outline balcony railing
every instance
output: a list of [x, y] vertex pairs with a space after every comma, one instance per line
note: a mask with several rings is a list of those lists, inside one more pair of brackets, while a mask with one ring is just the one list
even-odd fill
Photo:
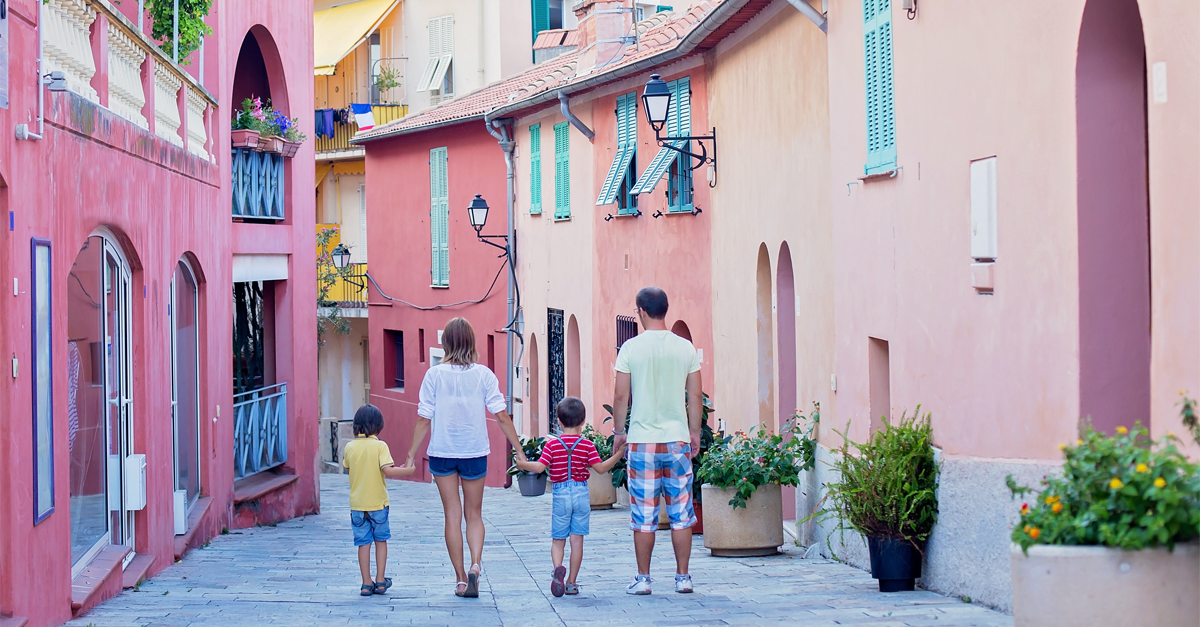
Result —
[[[43, 70], [46, 74], [57, 71], [63, 73], [69, 90], [86, 99], [106, 107], [115, 114], [175, 145], [181, 147], [206, 160], [213, 160], [211, 127], [218, 102], [200, 83], [160, 50], [157, 44], [144, 34], [108, 0], [45, 0], [43, 32], [44, 43]], [[147, 92], [152, 94], [153, 108], [149, 111], [146, 106], [150, 98]], [[142, 67], [148, 63], [148, 72], [143, 76]], [[107, 73], [98, 72], [97, 68], [107, 68]]]
[[232, 151], [231, 170], [232, 196], [232, 214], [234, 218], [273, 220], [284, 220], [284, 158], [280, 155], [236, 147]]
[[234, 395], [235, 443], [235, 479], [240, 479], [282, 464], [287, 461], [287, 393], [286, 382]]
[[[348, 142], [358, 130], [357, 124], [352, 121], [346, 124], [334, 124], [334, 137], [316, 137], [315, 149], [319, 159], [322, 153], [328, 153], [361, 149], [361, 147], [353, 146]], [[408, 105], [371, 105], [376, 127], [403, 117], [408, 114]]]
[[351, 264], [345, 277], [339, 276], [335, 277], [329, 291], [326, 295], [324, 306], [336, 305], [342, 308], [367, 308], [368, 297], [367, 288], [367, 263]]

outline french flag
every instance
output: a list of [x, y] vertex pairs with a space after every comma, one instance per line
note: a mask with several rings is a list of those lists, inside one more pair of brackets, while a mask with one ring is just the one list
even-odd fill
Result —
[[374, 127], [375, 121], [371, 105], [369, 104], [351, 104], [351, 106], [359, 131], [363, 131], [368, 130]]

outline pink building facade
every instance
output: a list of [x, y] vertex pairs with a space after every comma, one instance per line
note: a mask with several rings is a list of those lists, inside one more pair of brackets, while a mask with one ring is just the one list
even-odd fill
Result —
[[[0, 620], [36, 626], [59, 624], [159, 571], [224, 528], [272, 522], [317, 510], [314, 282], [312, 167], [292, 167], [312, 157], [311, 142], [292, 160], [260, 153], [237, 155], [230, 148], [229, 122], [242, 96], [262, 96], [310, 130], [312, 32], [310, 15], [271, 2], [248, 8], [217, 1], [205, 21], [214, 31], [186, 65], [176, 65], [149, 40], [150, 16], [140, 28], [135, 1], [116, 6], [102, 0], [15, 0], [6, 4], [8, 107], [0, 110], [0, 180], [0, 267], [6, 286], [0, 342], [11, 365], [0, 379], [0, 428], [6, 481], [0, 482]], [[44, 55], [41, 71], [64, 73], [44, 88], [36, 84], [40, 26]], [[249, 193], [247, 161], [259, 164], [256, 195]], [[39, 124], [39, 89], [44, 100], [44, 124]]]

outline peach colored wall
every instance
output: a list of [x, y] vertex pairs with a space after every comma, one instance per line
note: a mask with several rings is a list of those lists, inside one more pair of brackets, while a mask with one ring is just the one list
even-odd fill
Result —
[[[863, 174], [865, 139], [861, 2], [836, 2], [830, 7], [829, 52], [835, 255], [839, 426], [853, 419], [852, 436], [862, 439], [868, 424], [867, 337], [889, 341], [893, 413], [921, 405], [933, 413], [935, 442], [950, 454], [990, 457], [1057, 459], [1056, 445], [1076, 438], [1079, 411], [1079, 318], [1079, 260], [1076, 179], [1076, 61], [1083, 0], [1038, 5], [1037, 19], [1012, 4], [926, 3], [912, 22], [893, 6], [897, 151], [902, 170], [892, 179], [845, 186]], [[1148, 63], [1168, 62], [1170, 100], [1148, 104], [1149, 129], [1153, 353], [1150, 395], [1156, 433], [1180, 429], [1174, 406], [1180, 388], [1200, 388], [1195, 350], [1198, 339], [1196, 250], [1185, 242], [1196, 233], [1196, 144], [1198, 9], [1194, 3], [1166, 0], [1141, 3]], [[969, 160], [998, 156], [998, 249], [994, 296], [975, 295], [969, 276]]]

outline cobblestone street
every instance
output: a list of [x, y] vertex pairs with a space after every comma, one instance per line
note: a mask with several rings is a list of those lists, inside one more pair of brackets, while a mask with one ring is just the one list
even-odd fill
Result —
[[487, 534], [480, 599], [456, 599], [441, 533], [441, 511], [434, 486], [409, 482], [390, 482], [392, 536], [388, 571], [396, 583], [387, 596], [361, 598], [347, 510], [348, 482], [344, 475], [322, 475], [322, 514], [267, 527], [234, 531], [197, 550], [141, 586], [103, 604], [70, 625], [104, 627], [135, 625], [468, 625], [472, 627], [499, 625], [735, 625], [1008, 626], [1012, 617], [929, 592], [880, 594], [867, 573], [832, 561], [803, 559], [799, 547], [787, 546], [783, 555], [769, 558], [725, 559], [710, 557], [697, 535], [692, 563], [696, 594], [679, 596], [673, 592], [673, 566], [666, 532], [660, 534], [654, 567], [655, 593], [648, 597], [626, 596], [623, 588], [635, 570], [626, 509], [594, 512], [580, 578], [581, 596], [555, 599], [549, 592], [549, 495], [525, 499], [515, 490], [488, 490], [483, 503]]

